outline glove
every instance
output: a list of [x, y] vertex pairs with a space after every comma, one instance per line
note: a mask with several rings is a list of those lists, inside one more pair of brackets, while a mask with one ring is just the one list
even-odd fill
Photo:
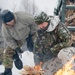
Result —
[[58, 51], [52, 48], [50, 49], [53, 55], [53, 56], [57, 56], [58, 52]]
[[20, 47], [18, 47], [15, 49], [17, 53], [23, 53], [23, 52]]
[[29, 34], [28, 38], [26, 39], [27, 43], [27, 47], [30, 52], [33, 52], [33, 46], [32, 35]]
[[58, 15], [58, 10], [56, 9], [54, 9], [54, 14], [57, 15]]

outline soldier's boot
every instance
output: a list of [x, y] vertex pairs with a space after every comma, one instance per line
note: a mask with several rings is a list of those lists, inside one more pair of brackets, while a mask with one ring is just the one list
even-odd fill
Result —
[[14, 59], [14, 63], [16, 68], [20, 70], [21, 69], [23, 68], [23, 63], [19, 57], [20, 56], [16, 53], [13, 57]]
[[0, 75], [12, 75], [12, 73], [11, 68], [5, 68], [5, 70], [2, 74], [1, 72]]

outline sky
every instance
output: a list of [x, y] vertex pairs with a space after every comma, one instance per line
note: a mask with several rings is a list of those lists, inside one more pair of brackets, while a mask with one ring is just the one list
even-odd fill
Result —
[[35, 0], [36, 5], [38, 6], [41, 11], [45, 11], [47, 14], [52, 15], [53, 15], [54, 8], [56, 7], [58, 0]]
[[[30, 1], [34, 1], [37, 6], [40, 10], [41, 11], [45, 11], [47, 14], [52, 15], [53, 15], [54, 8], [56, 7], [57, 3], [58, 0], [28, 0]], [[3, 9], [8, 9], [12, 11], [14, 8], [14, 11], [18, 11], [20, 9], [21, 11], [20, 7], [22, 7], [23, 9], [21, 2], [23, 1], [21, 0], [14, 0], [16, 1], [12, 0], [6, 0], [8, 1], [4, 0], [0, 0], [0, 7]], [[14, 6], [16, 7], [13, 7]]]

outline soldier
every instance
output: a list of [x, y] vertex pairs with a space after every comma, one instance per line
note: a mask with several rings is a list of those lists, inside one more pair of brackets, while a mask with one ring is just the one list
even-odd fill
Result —
[[20, 53], [24, 53], [23, 52], [21, 49], [22, 45], [24, 45], [24, 42], [25, 44], [27, 40], [27, 44], [29, 48], [27, 49], [32, 49], [30, 48], [34, 45], [33, 44], [30, 37], [32, 37], [35, 33], [37, 29], [37, 26], [32, 15], [22, 12], [16, 12], [14, 13], [8, 10], [4, 10], [2, 13], [2, 19], [3, 23], [2, 28], [2, 34], [4, 38], [5, 42], [6, 42], [8, 47], [6, 48], [3, 58], [3, 64], [5, 68], [5, 71], [2, 73], [0, 75], [12, 75], [12, 70], [11, 72], [13, 65], [13, 60], [15, 64], [15, 65], [18, 69], [22, 69], [23, 65], [22, 61], [20, 60], [19, 55]]
[[[39, 29], [36, 34], [37, 34], [37, 37], [34, 41], [34, 57], [35, 65], [37, 65], [41, 62], [43, 62], [43, 66], [42, 66], [46, 71], [45, 75], [53, 75], [53, 73], [57, 71], [62, 65], [63, 64], [67, 62], [74, 54], [75, 53], [75, 49], [72, 47], [70, 47], [72, 43], [71, 36], [70, 32], [66, 27], [59, 19], [57, 16], [49, 16], [45, 13], [43, 12], [38, 15], [35, 15], [34, 20], [35, 18], [35, 21], [37, 24], [39, 28]], [[62, 60], [62, 64], [61, 63]]]

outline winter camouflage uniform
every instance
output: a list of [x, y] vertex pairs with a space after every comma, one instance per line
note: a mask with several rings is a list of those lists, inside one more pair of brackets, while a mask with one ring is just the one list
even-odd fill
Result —
[[[71, 46], [72, 40], [71, 39], [71, 35], [69, 31], [65, 26], [64, 24], [59, 21], [58, 23], [54, 23], [57, 21], [57, 18], [55, 22], [54, 18], [55, 19], [54, 17], [52, 17], [49, 22], [49, 25], [47, 29], [45, 30], [41, 30], [43, 29], [38, 30], [37, 35], [37, 39], [36, 37], [34, 44], [35, 42], [34, 47], [34, 60], [36, 65], [40, 63], [38, 62], [43, 62], [43, 69], [45, 69], [47, 71], [45, 75], [53, 75], [53, 73], [57, 71], [62, 65], [60, 60], [66, 59], [63, 61], [67, 61], [69, 58], [68, 59], [62, 58], [64, 54], [66, 58], [67, 57], [69, 57], [66, 55], [69, 55], [70, 50], [69, 48], [68, 48], [69, 50], [66, 51], [65, 49], [66, 48], [70, 46]], [[48, 28], [54, 25], [57, 24], [53, 30], [48, 30]], [[62, 57], [61, 54], [62, 53], [63, 53]], [[73, 54], [70, 55], [70, 56], [71, 57]], [[38, 17], [37, 19], [39, 19]], [[61, 51], [62, 48], [62, 52]], [[69, 51], [68, 53], [67, 51], [68, 51]], [[58, 58], [57, 56], [58, 54]], [[36, 19], [35, 20], [36, 22]], [[61, 59], [58, 59], [59, 58]]]
[[[48, 56], [49, 57], [47, 53], [51, 52], [49, 53], [52, 53], [55, 57], [61, 49], [66, 47], [69, 46], [70, 46], [71, 34], [70, 33], [65, 26], [63, 26], [60, 22], [59, 24], [56, 28], [56, 29], [51, 32], [43, 31], [44, 30], [39, 30], [38, 33], [37, 38], [35, 44], [35, 51], [34, 52], [39, 55], [40, 60], [44, 61], [47, 60]], [[47, 54], [47, 58], [45, 55]], [[34, 60], [37, 61], [37, 59]], [[51, 57], [51, 56], [50, 55], [50, 57]]]

